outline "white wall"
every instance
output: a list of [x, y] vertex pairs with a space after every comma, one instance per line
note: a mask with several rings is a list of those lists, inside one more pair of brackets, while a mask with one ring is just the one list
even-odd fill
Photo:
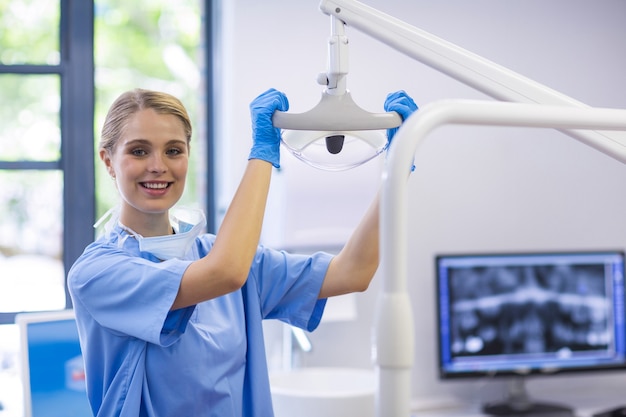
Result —
[[[623, 248], [626, 230], [624, 183], [626, 167], [559, 134], [541, 130], [459, 129], [445, 128], [422, 146], [415, 158], [417, 168], [410, 180], [410, 276], [415, 278], [410, 285], [418, 338], [412, 392], [416, 401], [449, 396], [470, 400], [492, 396], [499, 390], [494, 382], [438, 382], [436, 372], [435, 309], [433, 255], [446, 252], [516, 251]], [[619, 0], [592, 2], [581, 0], [473, 0], [428, 1], [424, 0], [369, 0], [364, 2], [592, 106], [626, 108], [626, 24], [626, 2]], [[248, 102], [271, 86], [287, 93], [293, 113], [307, 110], [317, 103], [322, 88], [315, 83], [316, 74], [325, 68], [330, 18], [319, 12], [317, 0], [224, 0], [222, 71], [222, 118], [221, 203], [227, 202], [242, 173], [250, 146]], [[356, 102], [370, 111], [381, 111], [386, 93], [404, 88], [420, 105], [443, 98], [489, 98], [389, 48], [348, 27], [350, 63], [348, 86]], [[306, 360], [307, 364], [370, 366], [370, 329], [377, 290], [383, 277], [378, 277], [368, 292], [358, 295], [358, 321], [346, 323], [325, 323], [311, 336], [315, 351]], [[531, 392], [555, 395], [578, 389], [592, 397], [626, 383], [626, 376], [620, 373], [607, 376], [572, 376], [531, 380]], [[328, 184], [339, 183], [340, 189], [351, 190], [342, 177], [332, 177], [302, 166], [293, 169], [303, 176], [301, 191], [310, 190], [312, 204], [333, 204], [340, 216], [353, 219], [358, 213], [356, 206], [337, 201], [335, 194], [313, 189], [315, 183]], [[376, 192], [378, 166], [375, 161], [353, 187], [358, 193], [357, 206]], [[268, 211], [269, 220], [280, 207], [271, 202]], [[276, 174], [289, 176], [292, 168]], [[349, 216], [341, 207], [351, 207]]]

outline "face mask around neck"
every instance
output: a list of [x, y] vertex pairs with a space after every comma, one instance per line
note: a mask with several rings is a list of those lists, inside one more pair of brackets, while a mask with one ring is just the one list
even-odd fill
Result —
[[149, 237], [144, 237], [127, 227], [119, 224], [138, 240], [140, 251], [150, 253], [162, 260], [166, 260], [176, 258], [183, 258], [190, 250], [196, 238], [203, 230], [206, 225], [206, 218], [203, 212], [197, 209], [177, 209], [176, 215], [170, 215], [170, 220], [176, 233], [169, 235]]

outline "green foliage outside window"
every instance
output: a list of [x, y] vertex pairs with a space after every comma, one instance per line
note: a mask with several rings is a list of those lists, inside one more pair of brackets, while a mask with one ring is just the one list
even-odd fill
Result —
[[[204, 98], [201, 94], [202, 88], [201, 45], [201, 0], [168, 1], [138, 0], [131, 2], [124, 0], [97, 0], [95, 12], [96, 115], [95, 122], [96, 142], [108, 107], [118, 95], [127, 90], [137, 87], [165, 91], [174, 95], [183, 101], [192, 119], [194, 129], [190, 167], [186, 191], [182, 204], [196, 205], [203, 200], [201, 188], [204, 182], [198, 180], [203, 174], [202, 151], [204, 147], [203, 133], [200, 129]], [[97, 184], [97, 218], [118, 201], [113, 184], [98, 160], [96, 164]]]
[[0, 64], [7, 65], [25, 64], [56, 65], [60, 63], [59, 48], [59, 19], [60, 13], [59, 0], [0, 0]]

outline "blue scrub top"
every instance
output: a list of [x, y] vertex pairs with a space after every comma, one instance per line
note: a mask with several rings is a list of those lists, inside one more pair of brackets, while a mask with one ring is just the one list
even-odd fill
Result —
[[311, 331], [318, 326], [326, 301], [317, 298], [331, 258], [329, 254], [320, 252], [309, 256], [288, 254], [259, 246], [246, 283], [241, 290], [184, 309], [170, 311], [184, 272], [191, 262], [206, 255], [212, 246], [216, 236], [208, 234], [198, 237], [193, 248], [184, 259], [173, 259], [161, 262], [151, 254], [139, 251], [138, 242], [120, 227], [116, 227], [106, 236], [89, 245], [70, 270], [68, 280], [77, 320], [86, 370], [87, 390], [94, 415], [110, 417], [165, 416], [273, 416], [261, 320], [268, 318], [279, 319], [295, 326]]

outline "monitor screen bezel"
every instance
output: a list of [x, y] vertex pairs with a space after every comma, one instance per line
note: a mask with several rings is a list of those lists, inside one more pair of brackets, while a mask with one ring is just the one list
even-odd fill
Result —
[[[485, 258], [529, 257], [574, 256], [588, 255], [599, 256], [608, 255], [621, 257], [621, 267], [622, 277], [626, 277], [626, 251], [619, 249], [612, 249], [608, 250], [551, 251], [503, 252], [491, 252], [441, 253], [435, 255], [435, 265], [436, 318], [437, 360], [438, 375], [440, 380], [445, 380], [481, 377], [502, 377], [546, 375], [574, 372], [595, 372], [622, 370], [626, 370], [626, 355], [620, 363], [614, 363], [606, 365], [597, 365], [570, 367], [531, 368], [493, 371], [489, 370], [451, 371], [446, 368], [444, 361], [444, 353], [443, 348], [444, 338], [441, 330], [442, 322], [442, 288], [440, 264], [445, 259], [474, 258]], [[622, 303], [626, 306], [626, 279], [622, 279], [621, 298]], [[622, 327], [622, 331], [626, 331], [626, 322]]]
[[[33, 312], [18, 313], [15, 318], [15, 322], [19, 329], [20, 336], [20, 373], [23, 391], [23, 411], [24, 417], [33, 417], [33, 402], [30, 375], [31, 377], [29, 350], [29, 326], [40, 323], [44, 323], [68, 321], [75, 321], [75, 314], [73, 309], [60, 310]], [[86, 395], [85, 400], [87, 401]]]

